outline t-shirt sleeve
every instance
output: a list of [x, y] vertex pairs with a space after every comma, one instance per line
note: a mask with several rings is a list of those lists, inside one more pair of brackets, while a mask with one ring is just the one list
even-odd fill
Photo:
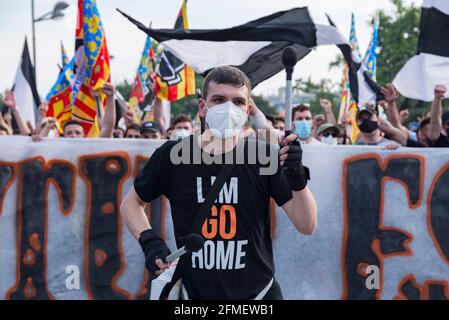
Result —
[[279, 164], [276, 174], [268, 176], [268, 186], [269, 194], [275, 201], [278, 206], [282, 206], [292, 198], [292, 192], [282, 168]]
[[413, 140], [409, 138], [407, 140], [406, 147], [419, 148], [424, 147], [420, 142]]
[[154, 151], [154, 152], [140, 173], [136, 177], [134, 181], [134, 187], [140, 199], [146, 202], [150, 202], [157, 198], [163, 194], [167, 195], [168, 190], [170, 169], [171, 164], [170, 159], [170, 150], [174, 143], [168, 142], [166, 143]]

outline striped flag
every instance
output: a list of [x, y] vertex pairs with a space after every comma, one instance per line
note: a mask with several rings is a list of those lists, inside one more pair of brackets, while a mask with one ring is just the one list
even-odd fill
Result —
[[62, 42], [61, 40], [61, 57], [62, 65], [62, 69], [64, 69], [64, 68], [70, 61], [66, 51]]
[[133, 112], [135, 116], [135, 122], [140, 123], [140, 118], [141, 112], [139, 108], [139, 104], [144, 102], [145, 96], [149, 93], [148, 82], [150, 74], [152, 63], [152, 58], [154, 58], [154, 53], [152, 47], [152, 39], [148, 36], [146, 40], [145, 46], [143, 51], [137, 73], [134, 80], [133, 85], [130, 96], [129, 103], [129, 107]]
[[[445, 0], [423, 0], [422, 9], [419, 40], [418, 43], [417, 54], [409, 60], [398, 73], [393, 82], [394, 85], [402, 95], [408, 98], [431, 102], [434, 98], [434, 89], [436, 85], [445, 85], [449, 88], [449, 43], [448, 39], [449, 29], [449, 1]], [[449, 90], [444, 97], [449, 98]]]
[[[106, 40], [105, 30], [101, 21], [99, 11], [95, 0], [78, 0], [78, 19], [76, 33], [75, 74], [72, 92], [73, 97], [72, 118], [82, 122], [86, 137], [98, 137], [100, 132], [98, 124], [103, 108], [105, 97], [99, 90], [106, 82], [110, 81], [110, 66], [108, 50]], [[94, 95], [93, 91], [99, 92], [98, 96]]]
[[56, 118], [59, 127], [61, 130], [66, 122], [71, 119], [72, 115], [72, 82], [73, 78], [74, 58], [72, 58], [63, 68], [60, 73], [56, 82], [48, 94], [46, 98], [48, 105], [48, 109], [47, 116]]
[[17, 104], [21, 109], [22, 116], [25, 121], [29, 121], [33, 124], [35, 124], [36, 111], [40, 103], [40, 98], [37, 89], [35, 78], [34, 67], [32, 64], [27, 43], [27, 39], [25, 39], [24, 47], [22, 53], [21, 59], [17, 69], [12, 92], [13, 90]]
[[[156, 70], [157, 75], [156, 82], [156, 94], [159, 99], [163, 100], [176, 101], [190, 95], [194, 95], [196, 91], [195, 82], [195, 74], [193, 69], [185, 64], [172, 53], [169, 49], [165, 48], [161, 55], [159, 64]], [[187, 0], [183, 0], [182, 6], [179, 12], [175, 25], [175, 29], [182, 30], [188, 30], [187, 9]]]
[[372, 80], [375, 81], [377, 80], [377, 49], [378, 39], [379, 21], [376, 19], [374, 22], [372, 38], [366, 52], [365, 56], [363, 60], [363, 66], [364, 64], [366, 70], [370, 75]]
[[[343, 87], [343, 91], [340, 106], [339, 117], [338, 122], [345, 122], [349, 127], [351, 134], [350, 136], [353, 143], [357, 140], [360, 131], [357, 126], [356, 115], [357, 117], [357, 104], [352, 96], [350, 88], [349, 73], [349, 68], [346, 64], [344, 72]], [[360, 51], [358, 40], [356, 32], [355, 21], [355, 17], [352, 13], [351, 20], [351, 24], [350, 37], [349, 42], [351, 46], [353, 59], [357, 62], [361, 62], [362, 58]]]

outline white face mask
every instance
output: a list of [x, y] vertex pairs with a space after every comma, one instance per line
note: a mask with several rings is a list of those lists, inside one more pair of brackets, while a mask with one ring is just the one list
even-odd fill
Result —
[[328, 137], [324, 137], [324, 135], [321, 139], [321, 143], [322, 142], [328, 145], [337, 145], [338, 143], [338, 142], [337, 138], [335, 138], [330, 135]]
[[215, 105], [209, 108], [206, 105], [207, 111], [205, 119], [207, 123], [212, 134], [216, 137], [222, 139], [226, 139], [238, 135], [243, 127], [247, 120], [247, 115], [245, 111], [234, 104], [230, 100], [222, 104]]

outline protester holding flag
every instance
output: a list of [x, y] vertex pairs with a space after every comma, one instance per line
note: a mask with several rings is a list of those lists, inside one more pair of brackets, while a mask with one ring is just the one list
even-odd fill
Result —
[[[211, 188], [211, 178], [222, 178], [228, 190], [233, 190], [226, 199], [218, 199], [212, 210], [228, 210], [232, 220], [230, 233], [211, 231], [207, 227], [209, 219], [205, 219], [204, 227], [197, 231], [207, 239], [202, 250], [189, 256], [182, 257], [178, 264], [186, 266], [182, 279], [185, 289], [184, 299], [282, 299], [282, 292], [274, 277], [274, 269], [268, 210], [270, 197], [274, 198], [277, 204], [283, 208], [298, 231], [310, 236], [316, 228], [316, 205], [312, 194], [307, 186], [308, 172], [302, 165], [302, 152], [295, 134], [291, 134], [283, 139], [279, 156], [280, 163], [276, 164], [273, 171], [265, 176], [255, 167], [246, 163], [228, 167], [223, 164], [223, 156], [237, 150], [248, 150], [248, 140], [240, 139], [241, 130], [247, 119], [251, 106], [250, 102], [251, 86], [249, 79], [235, 67], [224, 66], [215, 69], [208, 74], [203, 85], [203, 96], [198, 105], [201, 116], [205, 118], [209, 129], [204, 134], [190, 136], [178, 142], [168, 142], [155, 151], [143, 170], [135, 179], [134, 185], [122, 203], [121, 212], [128, 227], [142, 247], [146, 257], [146, 265], [152, 274], [158, 274], [169, 266], [162, 260], [170, 253], [162, 239], [151, 227], [143, 209], [145, 202], [151, 202], [164, 193], [170, 200], [177, 243], [181, 248], [182, 238], [188, 234], [197, 213], [206, 196], [202, 188]], [[210, 156], [221, 162], [194, 164], [174, 165], [170, 157], [171, 151], [178, 143]], [[215, 248], [223, 244], [226, 239], [229, 261], [220, 263], [220, 254]], [[247, 191], [236, 194], [238, 189]]]

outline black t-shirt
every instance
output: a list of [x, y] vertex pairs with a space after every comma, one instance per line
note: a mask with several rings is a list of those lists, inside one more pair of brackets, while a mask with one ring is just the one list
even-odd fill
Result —
[[425, 146], [421, 143], [418, 141], [413, 140], [409, 138], [407, 140], [406, 147], [417, 148], [424, 148]]
[[[251, 164], [246, 157], [245, 163], [235, 165], [216, 202], [211, 211], [211, 216], [204, 222], [201, 232], [205, 240], [204, 249], [192, 254], [192, 265], [183, 277], [183, 281], [190, 299], [252, 299], [269, 284], [274, 274], [274, 267], [270, 229], [269, 201], [271, 196], [280, 207], [292, 198], [292, 193], [284, 174], [278, 164], [275, 169], [276, 173], [271, 175], [260, 175], [260, 163]], [[136, 177], [134, 184], [136, 192], [143, 201], [149, 202], [164, 194], [170, 202], [175, 235], [179, 247], [179, 238], [189, 234], [196, 215], [222, 165], [218, 164], [173, 164], [170, 159], [170, 152], [176, 142], [167, 142], [156, 150], [146, 165], [141, 174]], [[181, 141], [196, 147], [200, 154], [204, 154], [199, 147], [195, 136], [191, 136]], [[246, 154], [251, 143], [245, 140], [244, 149]]]
[[446, 148], [449, 147], [449, 141], [448, 137], [447, 137], [442, 134], [441, 133], [439, 137], [436, 141], [432, 141], [431, 147], [442, 147]]

